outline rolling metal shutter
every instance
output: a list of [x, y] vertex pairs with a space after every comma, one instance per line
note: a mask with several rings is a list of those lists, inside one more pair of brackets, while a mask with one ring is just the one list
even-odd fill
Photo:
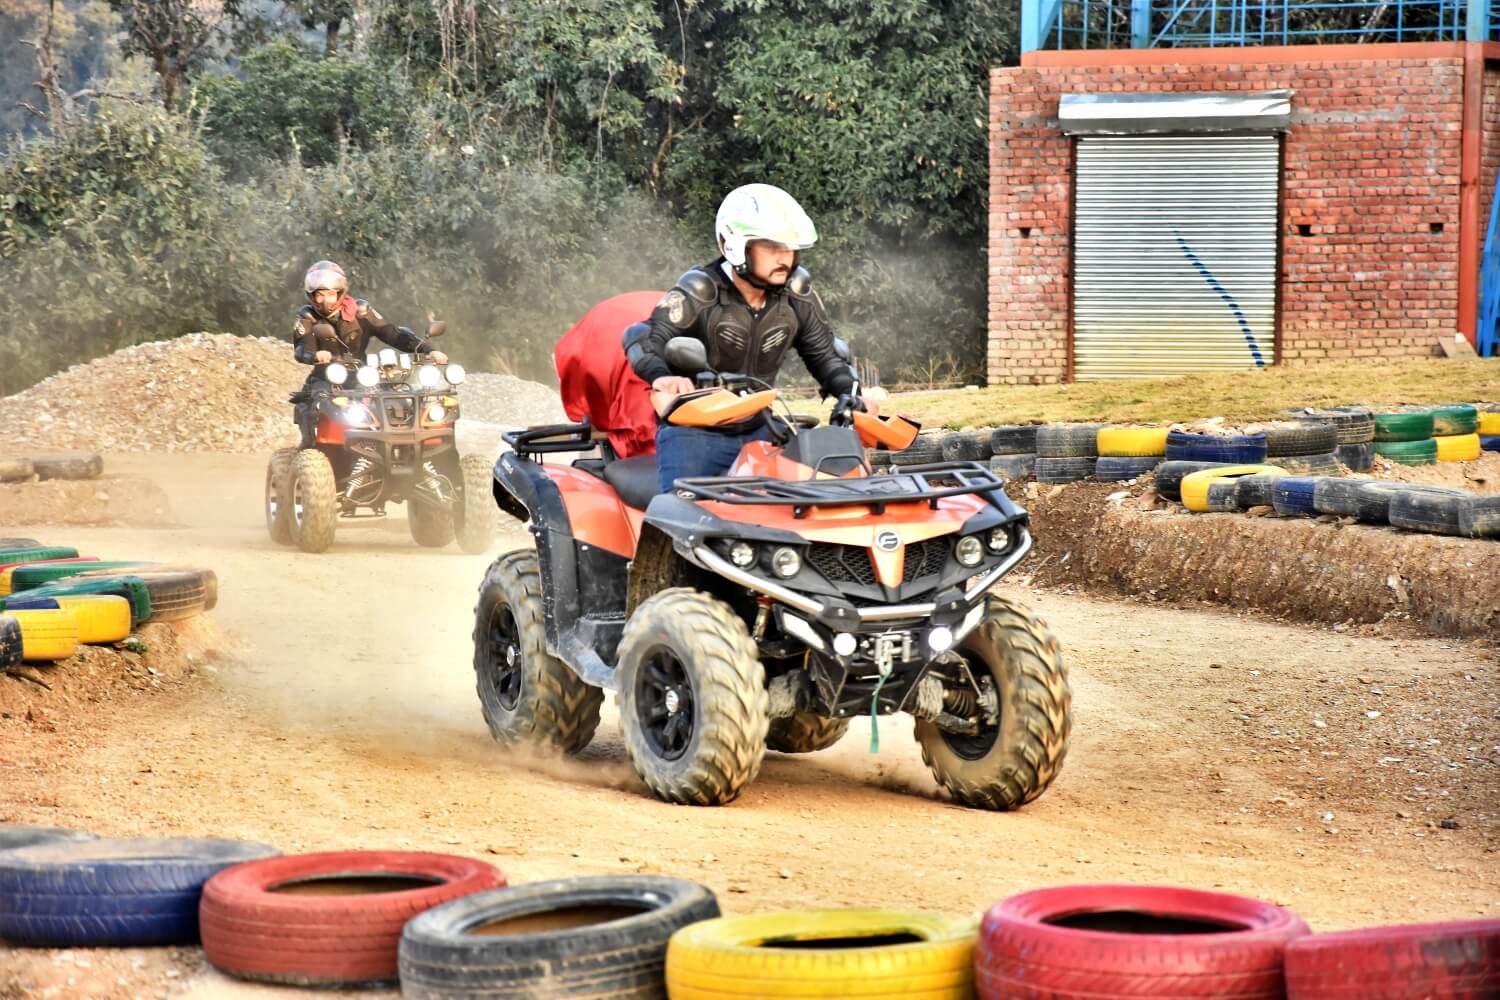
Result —
[[1082, 135], [1078, 137], [1073, 275], [1074, 319], [1074, 375], [1079, 380], [1159, 377], [1270, 365], [1274, 360], [1280, 143], [1275, 133], [1248, 134]]

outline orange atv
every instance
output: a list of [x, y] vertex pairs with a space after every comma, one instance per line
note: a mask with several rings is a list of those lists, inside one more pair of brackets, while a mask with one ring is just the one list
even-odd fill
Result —
[[[514, 431], [494, 469], [494, 495], [501, 509], [530, 524], [537, 548], [510, 552], [491, 564], [481, 588], [474, 637], [478, 695], [491, 732], [501, 744], [543, 744], [576, 754], [593, 738], [605, 690], [616, 691], [627, 754], [654, 794], [671, 802], [716, 806], [734, 800], [757, 774], [766, 748], [796, 754], [832, 746], [858, 714], [911, 713], [926, 764], [957, 800], [974, 808], [1011, 809], [1036, 799], [1057, 776], [1068, 746], [1071, 696], [1058, 644], [1039, 618], [990, 590], [1031, 548], [1027, 513], [1004, 495], [1001, 481], [979, 464], [956, 462], [901, 468], [897, 474], [872, 474], [865, 447], [904, 448], [919, 425], [838, 407], [825, 428], [807, 418], [773, 416], [774, 389], [744, 377], [711, 373], [700, 341], [678, 337], [669, 344], [668, 359], [676, 371], [699, 372], [698, 391], [678, 397], [664, 419], [685, 426], [727, 426], [764, 413], [773, 440], [747, 443], [728, 477], [679, 479], [671, 493], [659, 494], [655, 455], [616, 460], [587, 422]], [[543, 456], [598, 448], [604, 455], [550, 465]]]

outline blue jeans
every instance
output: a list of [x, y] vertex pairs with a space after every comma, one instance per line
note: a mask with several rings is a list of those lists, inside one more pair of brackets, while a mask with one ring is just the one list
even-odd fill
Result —
[[730, 434], [699, 428], [663, 424], [658, 428], [656, 440], [660, 490], [664, 493], [671, 491], [673, 482], [680, 478], [709, 477], [723, 476], [729, 471], [745, 443], [769, 439], [769, 429], [762, 424], [752, 431], [742, 434]]

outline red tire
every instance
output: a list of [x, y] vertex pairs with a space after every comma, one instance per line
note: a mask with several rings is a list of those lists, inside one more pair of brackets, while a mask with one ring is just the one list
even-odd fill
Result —
[[348, 851], [271, 858], [233, 866], [213, 876], [204, 887], [199, 915], [203, 948], [212, 965], [239, 978], [300, 985], [349, 986], [396, 982], [399, 939], [405, 923], [415, 915], [450, 900], [506, 885], [505, 876], [491, 864], [458, 856], [418, 852]]
[[1283, 998], [1284, 992], [1283, 957], [1287, 942], [1308, 932], [1307, 924], [1290, 911], [1250, 898], [1192, 890], [1128, 885], [1088, 885], [1043, 889], [1011, 897], [993, 905], [983, 919], [975, 961], [976, 986], [982, 1000], [1109, 1000], [1113, 998]]
[[1313, 998], [1373, 1000], [1419, 997], [1431, 1000], [1493, 1000], [1500, 995], [1500, 918], [1468, 921], [1382, 927], [1306, 936], [1288, 947], [1286, 957], [1288, 1000], [1309, 1000]]

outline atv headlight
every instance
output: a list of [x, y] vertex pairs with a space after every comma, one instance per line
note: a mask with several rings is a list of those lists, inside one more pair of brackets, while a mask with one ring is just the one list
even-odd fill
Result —
[[374, 421], [373, 414], [363, 403], [353, 402], [339, 412], [340, 418], [347, 424], [359, 426], [372, 426]]
[[1010, 545], [1010, 536], [1008, 530], [1003, 527], [998, 527], [991, 530], [988, 536], [987, 545], [990, 551], [995, 554], [1003, 553]]
[[744, 541], [734, 542], [729, 551], [730, 560], [738, 568], [745, 569], [751, 566], [756, 560], [756, 551], [754, 546]]
[[366, 365], [359, 369], [356, 376], [358, 384], [367, 388], [375, 387], [379, 380], [379, 372], [372, 366]]
[[445, 367], [444, 374], [446, 379], [450, 385], [457, 386], [464, 382], [467, 373], [461, 364], [449, 364]]
[[435, 387], [439, 384], [441, 377], [439, 372], [435, 365], [428, 364], [422, 366], [418, 372], [418, 382], [424, 388], [431, 388]]
[[346, 366], [338, 362], [333, 362], [326, 366], [325, 370], [325, 374], [329, 382], [333, 384], [342, 386], [347, 380], [349, 372]]
[[984, 547], [979, 537], [970, 535], [959, 540], [955, 549], [956, 558], [961, 565], [967, 568], [977, 567], [983, 559]]
[[398, 363], [398, 356], [395, 350], [391, 348], [384, 348], [379, 351], [378, 356], [380, 365], [384, 367], [395, 367]]
[[427, 405], [424, 411], [423, 418], [425, 424], [432, 425], [442, 424], [446, 422], [448, 415], [446, 408], [439, 402], [435, 401]]
[[778, 576], [784, 578], [790, 578], [798, 574], [801, 567], [801, 557], [795, 549], [788, 547], [779, 547], [773, 553], [771, 559], [771, 566], [774, 573]]

